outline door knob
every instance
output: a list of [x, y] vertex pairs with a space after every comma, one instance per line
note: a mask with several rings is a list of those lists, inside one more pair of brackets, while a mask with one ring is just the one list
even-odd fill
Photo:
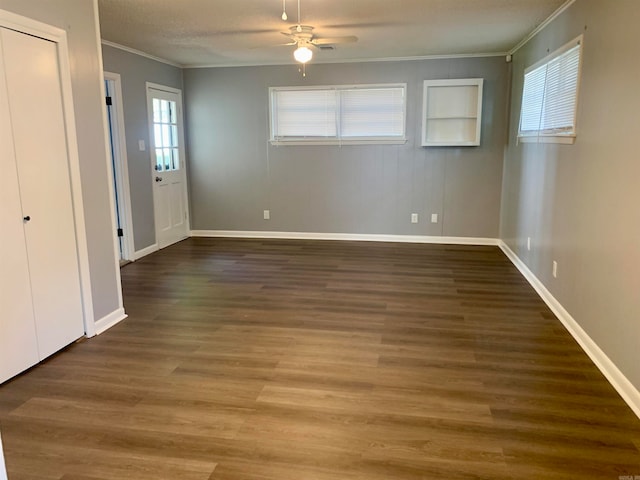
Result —
[[26, 216], [24, 216], [23, 219], [25, 222], [29, 222], [31, 219], [32, 218], [28, 215]]
[[162, 177], [156, 176], [155, 179], [156, 182], [158, 182], [162, 181]]

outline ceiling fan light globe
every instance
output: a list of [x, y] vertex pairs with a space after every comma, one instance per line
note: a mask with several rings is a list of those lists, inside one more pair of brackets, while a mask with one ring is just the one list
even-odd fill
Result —
[[313, 54], [312, 50], [307, 47], [303, 46], [298, 48], [294, 51], [294, 56], [295, 60], [301, 63], [306, 63], [312, 59]]

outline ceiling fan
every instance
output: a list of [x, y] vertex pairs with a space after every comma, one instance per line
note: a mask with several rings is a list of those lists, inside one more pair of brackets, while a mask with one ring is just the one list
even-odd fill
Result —
[[[314, 27], [301, 24], [300, 4], [300, 0], [298, 0], [298, 24], [290, 27], [288, 32], [280, 32], [289, 38], [291, 42], [281, 45], [293, 46], [297, 47], [293, 53], [294, 59], [301, 64], [305, 64], [311, 60], [313, 56], [313, 52], [312, 48], [318, 48], [323, 45], [332, 45], [344, 43], [353, 43], [359, 39], [355, 36], [327, 37], [319, 37], [314, 34]], [[282, 18], [285, 22], [288, 18], [286, 12], [286, 0], [283, 0], [283, 9]]]

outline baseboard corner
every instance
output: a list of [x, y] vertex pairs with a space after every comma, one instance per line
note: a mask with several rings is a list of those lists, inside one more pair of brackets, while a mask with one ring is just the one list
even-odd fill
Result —
[[151, 245], [140, 250], [135, 251], [134, 254], [134, 261], [142, 258], [146, 256], [159, 250], [158, 244], [156, 243], [155, 243]]
[[99, 320], [95, 322], [95, 334], [99, 335], [112, 327], [126, 318], [127, 318], [124, 308], [120, 308], [115, 311], [103, 317]]

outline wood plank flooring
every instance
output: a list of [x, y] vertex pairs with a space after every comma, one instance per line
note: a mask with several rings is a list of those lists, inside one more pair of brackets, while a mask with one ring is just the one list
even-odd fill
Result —
[[270, 240], [189, 239], [121, 269], [128, 319], [98, 337], [76, 343], [44, 363], [0, 387], [0, 423], [10, 480], [105, 480], [116, 479], [257, 480], [618, 479], [626, 475], [640, 475], [640, 422], [498, 248], [490, 247]]

